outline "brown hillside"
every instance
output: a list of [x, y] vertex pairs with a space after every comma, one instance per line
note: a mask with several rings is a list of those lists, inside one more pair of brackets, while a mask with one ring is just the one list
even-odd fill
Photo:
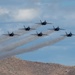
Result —
[[17, 58], [13, 57], [12, 58], [8, 58], [6, 59], [0, 60], [0, 75], [75, 75], [75, 67], [64, 66], [62, 65], [57, 64], [47, 63], [33, 62], [21, 60]]

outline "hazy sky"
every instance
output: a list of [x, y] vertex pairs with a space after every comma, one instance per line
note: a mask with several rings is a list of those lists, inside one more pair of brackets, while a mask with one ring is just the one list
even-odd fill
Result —
[[[0, 0], [0, 32], [1, 34], [7, 31], [11, 31], [23, 26], [23, 24], [24, 24], [26, 23], [20, 24], [18, 23], [14, 24], [12, 23], [8, 24], [5, 22], [30, 22], [28, 23], [32, 22], [32, 24], [37, 23], [35, 22], [39, 22], [39, 20], [43, 20], [41, 21], [47, 20], [48, 22], [52, 22], [55, 27], [60, 26], [62, 28], [66, 29], [67, 32], [73, 31], [71, 32], [75, 33], [75, 0]], [[25, 60], [37, 61], [46, 62], [58, 63], [68, 65], [75, 65], [75, 37], [71, 37], [73, 38], [67, 38], [53, 45], [43, 48], [40, 49], [36, 51], [23, 54], [16, 56]], [[47, 39], [51, 38], [54, 38], [59, 36], [66, 33], [64, 32], [66, 31], [59, 31], [61, 32], [56, 32], [51, 35], [52, 36]], [[52, 26], [48, 26], [47, 29], [48, 27], [52, 28]], [[36, 41], [38, 40], [34, 41], [34, 42], [38, 42]], [[40, 40], [39, 41], [40, 43]]]

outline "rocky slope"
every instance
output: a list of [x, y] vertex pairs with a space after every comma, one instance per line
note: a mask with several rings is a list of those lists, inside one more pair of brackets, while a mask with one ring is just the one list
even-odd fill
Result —
[[35, 62], [28, 61], [17, 59], [19, 58], [12, 57], [11, 58], [7, 58], [7, 59], [0, 60], [0, 75], [75, 75], [75, 68], [73, 65], [72, 67], [60, 65], [58, 64], [47, 63]]

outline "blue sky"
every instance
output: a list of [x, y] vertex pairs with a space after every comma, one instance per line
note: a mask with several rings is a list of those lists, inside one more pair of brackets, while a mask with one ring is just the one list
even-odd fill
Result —
[[[44, 21], [45, 20], [49, 21], [47, 22], [52, 22], [55, 27], [60, 26], [61, 28], [65, 28], [67, 32], [73, 31], [71, 32], [75, 33], [75, 7], [74, 9], [75, 5], [75, 1], [73, 0], [0, 0], [0, 34], [5, 33], [7, 31], [13, 31], [21, 27], [26, 24], [27, 25], [32, 25], [37, 22], [39, 22], [40, 19]], [[58, 63], [66, 65], [75, 65], [75, 53], [74, 55], [75, 51], [75, 37], [71, 37], [73, 38], [67, 38], [53, 45], [43, 48], [40, 49], [33, 52], [26, 53], [18, 55], [16, 56], [20, 58], [21, 58], [25, 60], [33, 61], [46, 62]], [[57, 37], [60, 36], [60, 35], [66, 33], [63, 31], [58, 32], [60, 33], [56, 32], [51, 35], [51, 38]], [[16, 23], [9, 23], [9, 24], [6, 22], [18, 22]], [[17, 23], [19, 22], [28, 22], [26, 23]], [[51, 26], [47, 26], [51, 28], [53, 27]], [[33, 41], [36, 43], [37, 43], [37, 41]]]

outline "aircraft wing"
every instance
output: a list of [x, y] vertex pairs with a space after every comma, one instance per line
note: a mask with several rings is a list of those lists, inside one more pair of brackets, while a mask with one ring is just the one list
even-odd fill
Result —
[[68, 36], [66, 35], [60, 35], [63, 36]]
[[42, 24], [40, 23], [34, 23], [37, 24]]
[[60, 28], [60, 30], [66, 30], [61, 28]]
[[42, 35], [48, 36], [48, 34], [44, 34]]
[[1, 34], [7, 36], [9, 35], [7, 34]]
[[47, 29], [50, 30], [55, 30], [53, 29]]
[[13, 34], [19, 36], [21, 35], [18, 34]]
[[19, 30], [26, 30], [24, 28], [20, 28]]
[[75, 36], [75, 34], [71, 34], [74, 36]]
[[36, 34], [30, 34], [33, 35], [38, 35]]
[[51, 23], [46, 23], [49, 24], [53, 24]]
[[37, 30], [34, 28], [29, 28], [32, 30]]

